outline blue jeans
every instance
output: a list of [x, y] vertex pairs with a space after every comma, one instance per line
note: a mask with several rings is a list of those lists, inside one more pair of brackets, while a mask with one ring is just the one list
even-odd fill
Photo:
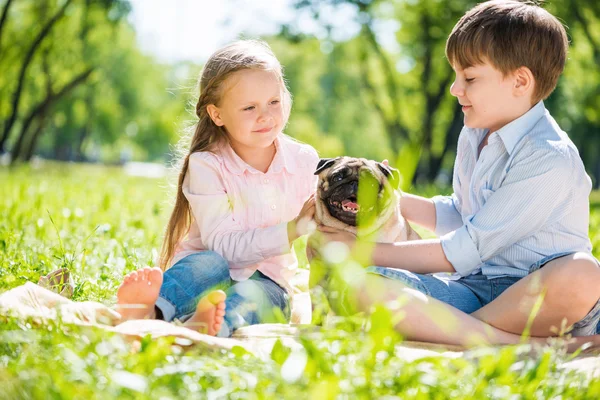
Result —
[[441, 301], [469, 314], [476, 311], [496, 298], [509, 287], [521, 278], [515, 277], [502, 277], [491, 279], [481, 274], [475, 274], [451, 280], [450, 276], [413, 273], [405, 270], [380, 267], [368, 267], [367, 272], [376, 274], [399, 281], [429, 296]]
[[290, 317], [289, 299], [287, 292], [275, 282], [257, 270], [248, 280], [239, 282], [231, 279], [228, 262], [220, 255], [211, 251], [203, 251], [188, 256], [179, 261], [164, 273], [164, 278], [156, 305], [161, 312], [165, 321], [171, 321], [175, 319], [186, 321], [196, 310], [198, 301], [205, 295], [214, 290], [223, 290], [227, 295], [224, 322], [218, 336], [223, 337], [228, 337], [237, 329], [244, 326], [262, 323], [281, 322], [277, 314], [282, 315], [288, 321]]
[[[429, 296], [441, 301], [469, 314], [488, 304], [495, 299], [510, 286], [522, 278], [509, 276], [488, 279], [488, 277], [480, 273], [454, 279], [442, 275], [417, 274], [404, 270], [373, 266], [367, 268], [367, 272], [380, 275], [388, 278], [398, 280], [411, 287]], [[600, 326], [598, 322], [600, 318], [600, 299], [589, 313], [580, 321], [574, 324], [570, 333], [574, 336], [588, 336], [600, 331]], [[541, 268], [550, 261], [572, 253], [558, 253], [544, 258], [532, 265], [528, 271], [531, 273]]]

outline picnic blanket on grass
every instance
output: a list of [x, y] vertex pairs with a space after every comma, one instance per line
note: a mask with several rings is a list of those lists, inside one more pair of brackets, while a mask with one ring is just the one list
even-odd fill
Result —
[[[162, 337], [173, 337], [178, 338], [177, 344], [183, 346], [195, 346], [208, 349], [225, 349], [230, 350], [236, 346], [240, 346], [250, 353], [262, 359], [269, 360], [274, 344], [278, 341], [291, 349], [300, 349], [302, 345], [299, 340], [300, 335], [310, 335], [319, 333], [319, 327], [303, 325], [263, 324], [245, 327], [237, 330], [232, 338], [220, 338], [202, 334], [179, 325], [158, 320], [131, 320], [121, 323], [120, 315], [105, 305], [94, 301], [75, 302], [36, 284], [29, 282], [4, 293], [0, 294], [0, 316], [26, 320], [41, 325], [59, 319], [65, 324], [94, 327], [115, 333], [134, 343], [138, 343], [148, 335], [154, 339]], [[421, 358], [434, 356], [455, 358], [465, 356], [470, 350], [456, 346], [404, 341], [399, 345], [397, 350], [407, 362]], [[588, 349], [573, 360], [564, 363], [559, 367], [569, 370], [580, 370], [592, 377], [600, 377], [600, 356], [596, 356], [598, 349]]]

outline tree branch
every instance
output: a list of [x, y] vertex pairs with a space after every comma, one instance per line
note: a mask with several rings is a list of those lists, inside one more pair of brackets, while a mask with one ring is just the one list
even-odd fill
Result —
[[59, 91], [55, 93], [53, 92], [49, 92], [44, 100], [37, 104], [31, 111], [25, 119], [18, 139], [12, 151], [11, 155], [12, 163], [14, 163], [21, 154], [24, 142], [30, 125], [37, 116], [45, 114], [54, 103], [70, 92], [87, 79], [94, 69], [92, 66], [75, 77]]
[[573, 14], [575, 18], [580, 24], [586, 37], [592, 46], [594, 55], [594, 59], [596, 63], [600, 62], [600, 43], [598, 43], [591, 33], [589, 29], [589, 25], [587, 21], [583, 15], [580, 11], [577, 4], [571, 0]]
[[2, 52], [2, 45], [1, 47], [2, 39], [2, 35], [3, 29], [5, 26], [6, 18], [7, 20], [8, 11], [13, 0], [7, 0], [7, 1], [4, 6], [2, 12], [0, 19], [0, 55]]
[[4, 127], [3, 133], [0, 139], [0, 151], [2, 151], [17, 117], [24, 82], [26, 73], [36, 51], [39, 47], [44, 39], [48, 35], [55, 24], [64, 14], [66, 9], [73, 0], [66, 0], [62, 7], [57, 12], [45, 25], [35, 39], [27, 52], [20, 70], [17, 87], [13, 96], [12, 103], [12, 111], [10, 116]]

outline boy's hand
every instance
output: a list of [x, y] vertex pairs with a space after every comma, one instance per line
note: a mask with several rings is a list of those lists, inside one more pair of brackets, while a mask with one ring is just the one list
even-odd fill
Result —
[[330, 227], [319, 226], [317, 231], [309, 237], [307, 245], [307, 256], [310, 261], [314, 256], [318, 255], [326, 244], [332, 242], [337, 242], [345, 244], [348, 248], [348, 257], [364, 266], [372, 264], [372, 256], [376, 244], [367, 240], [358, 240], [354, 234]]
[[314, 224], [313, 220], [315, 212], [315, 196], [313, 193], [306, 201], [297, 217], [288, 223], [287, 227], [288, 237], [290, 243], [297, 239], [299, 237], [309, 233], [314, 230]]
[[317, 231], [311, 234], [307, 242], [307, 256], [309, 261], [315, 256], [319, 254], [323, 247], [330, 242], [340, 242], [345, 244], [349, 249], [353, 248], [356, 241], [356, 236], [350, 233], [330, 227], [322, 226], [317, 227]]
[[318, 227], [318, 231], [322, 234], [323, 240], [323, 244], [331, 242], [339, 242], [343, 243], [348, 246], [349, 249], [353, 249], [356, 241], [356, 237], [354, 234], [334, 228], [323, 226], [322, 225]]
[[318, 251], [314, 248], [319, 246], [315, 246], [313, 241], [311, 241], [312, 237], [312, 234], [309, 238], [306, 248], [306, 256], [308, 261], [311, 262], [313, 258], [319, 255]]

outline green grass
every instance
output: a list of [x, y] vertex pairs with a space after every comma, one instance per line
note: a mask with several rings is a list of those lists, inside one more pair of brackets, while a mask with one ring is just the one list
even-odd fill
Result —
[[[0, 320], [0, 399], [29, 398], [73, 399], [104, 398], [289, 398], [293, 399], [362, 398], [440, 399], [447, 398], [479, 399], [484, 398], [544, 399], [549, 398], [600, 398], [600, 380], [591, 380], [582, 374], [560, 370], [557, 365], [569, 357], [554, 347], [535, 349], [531, 358], [528, 346], [488, 348], [466, 353], [462, 358], [431, 357], [409, 363], [393, 350], [402, 339], [392, 330], [390, 313], [380, 308], [370, 318], [369, 329], [363, 331], [361, 322], [350, 319], [317, 335], [302, 337], [303, 351], [292, 352], [281, 344], [275, 346], [270, 361], [261, 360], [240, 349], [233, 351], [185, 350], [173, 340], [144, 340], [140, 349], [135, 351], [118, 337], [99, 330], [81, 329], [58, 322], [38, 328], [31, 322], [4, 318]], [[23, 284], [60, 267], [69, 267], [76, 281], [75, 300], [93, 300], [112, 305], [119, 282], [125, 273], [148, 264], [155, 258], [169, 210], [166, 180], [127, 177], [117, 168], [77, 165], [46, 164], [36, 169], [28, 166], [16, 170], [0, 169], [0, 293]], [[595, 250], [600, 248], [600, 196], [595, 192], [592, 207], [591, 234]]]

